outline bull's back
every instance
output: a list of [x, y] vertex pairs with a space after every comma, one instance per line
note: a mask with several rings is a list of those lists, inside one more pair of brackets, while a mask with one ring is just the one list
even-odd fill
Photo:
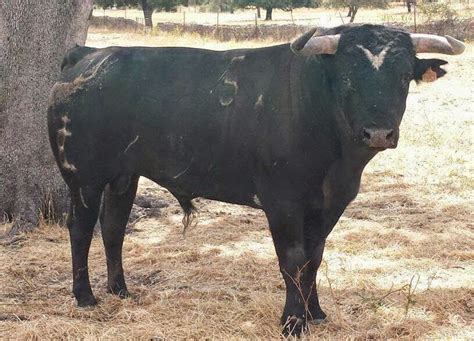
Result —
[[[124, 169], [129, 172], [136, 172], [172, 186], [177, 185], [192, 187], [192, 183], [207, 181], [209, 186], [218, 183], [222, 186], [227, 180], [233, 181], [232, 175], [244, 175], [248, 161], [251, 136], [241, 136], [236, 140], [234, 131], [251, 133], [255, 123], [248, 119], [235, 120], [235, 104], [224, 102], [233, 100], [235, 88], [224, 81], [232, 59], [232, 54], [197, 49], [175, 48], [121, 48], [114, 47], [103, 49], [77, 48], [64, 65], [61, 78], [53, 90], [49, 114], [51, 142], [60, 166], [65, 172], [70, 171], [105, 175], [107, 181], [116, 176], [117, 169]], [[242, 187], [250, 187], [250, 181]]]

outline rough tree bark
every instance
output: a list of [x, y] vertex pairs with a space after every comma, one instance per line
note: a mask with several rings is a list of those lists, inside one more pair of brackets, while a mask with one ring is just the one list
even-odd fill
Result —
[[144, 14], [145, 24], [146, 27], [153, 27], [152, 19], [152, 15], [154, 10], [153, 7], [148, 4], [147, 0], [140, 0], [140, 3]]
[[59, 75], [62, 58], [67, 50], [77, 44], [84, 45], [94, 0], [1, 0], [0, 5], [0, 214], [14, 220], [12, 233], [29, 230], [36, 226], [42, 214], [50, 217], [61, 218], [66, 209], [68, 198], [66, 188], [57, 168], [49, 145], [46, 122], [46, 111], [48, 103], [49, 91]]

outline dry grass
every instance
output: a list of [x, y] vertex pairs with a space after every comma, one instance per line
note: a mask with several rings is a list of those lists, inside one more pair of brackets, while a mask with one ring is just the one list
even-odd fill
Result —
[[[450, 58], [449, 74], [438, 82], [412, 87], [398, 150], [381, 153], [367, 166], [360, 195], [348, 208], [329, 239], [318, 281], [322, 306], [329, 315], [329, 322], [321, 326], [311, 326], [307, 339], [426, 338], [474, 339], [474, 293], [474, 231], [473, 227], [474, 165], [473, 126], [474, 52], [472, 44], [463, 56]], [[172, 202], [159, 219], [142, 219], [127, 237], [124, 248], [124, 265], [132, 299], [121, 300], [106, 293], [105, 258], [99, 235], [93, 240], [90, 259], [91, 282], [100, 305], [93, 309], [77, 309], [71, 293], [70, 254], [67, 230], [56, 226], [44, 226], [13, 244], [0, 246], [0, 337], [21, 339], [68, 338], [97, 339], [164, 338], [267, 339], [280, 337], [278, 322], [284, 299], [284, 290], [267, 225], [262, 212], [249, 208], [196, 199], [200, 212], [198, 226], [189, 229], [185, 239], [182, 235], [180, 208], [167, 192], [148, 181], [142, 181], [140, 191], [153, 193]], [[89, 37], [90, 45], [181, 45], [184, 41], [161, 37], [93, 32]], [[225, 44], [189, 40], [186, 45], [224, 48], [253, 45]]]

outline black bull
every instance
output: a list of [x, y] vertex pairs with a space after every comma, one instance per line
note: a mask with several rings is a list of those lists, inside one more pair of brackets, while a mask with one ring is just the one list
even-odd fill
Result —
[[326, 315], [320, 308], [315, 283], [316, 273], [321, 261], [326, 238], [351, 200], [357, 195], [363, 168], [378, 151], [396, 146], [410, 81], [424, 78], [433, 80], [446, 74], [439, 66], [447, 62], [435, 59], [422, 60], [416, 57], [416, 52], [437, 52], [455, 54], [462, 52], [462, 44], [450, 37], [417, 36], [380, 26], [366, 25], [336, 28], [314, 37], [314, 30], [287, 44], [257, 49], [245, 49], [220, 52], [186, 48], [113, 47], [102, 49], [79, 47], [70, 51], [64, 60], [61, 78], [52, 90], [48, 118], [51, 146], [61, 172], [70, 190], [72, 202], [68, 218], [73, 260], [73, 291], [80, 307], [97, 304], [89, 283], [87, 258], [94, 226], [98, 218], [102, 199], [101, 225], [107, 260], [109, 291], [123, 297], [128, 295], [122, 268], [122, 246], [126, 224], [136, 193], [139, 176], [144, 176], [167, 188], [177, 199], [188, 216], [194, 208], [190, 200], [201, 197], [262, 209], [267, 216], [282, 274], [286, 284], [286, 302], [281, 320], [286, 332], [299, 333], [309, 320], [322, 321]]

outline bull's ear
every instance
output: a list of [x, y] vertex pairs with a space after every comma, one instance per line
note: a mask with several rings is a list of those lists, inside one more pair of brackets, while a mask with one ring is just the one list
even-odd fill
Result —
[[445, 75], [447, 72], [439, 66], [449, 63], [447, 61], [438, 59], [420, 59], [416, 58], [415, 73], [415, 79], [418, 83], [420, 81], [431, 82]]

